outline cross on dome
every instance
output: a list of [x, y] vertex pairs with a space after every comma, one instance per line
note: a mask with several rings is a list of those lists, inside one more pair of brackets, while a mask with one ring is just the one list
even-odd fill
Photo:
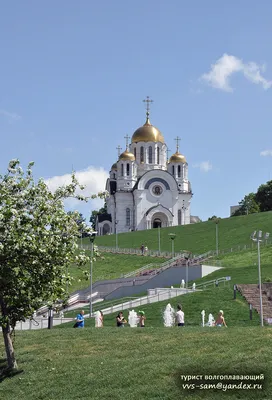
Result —
[[118, 152], [118, 157], [119, 159], [121, 152], [122, 148], [119, 144], [116, 149]]
[[169, 154], [171, 151], [171, 149], [167, 148], [166, 152], [167, 150], [167, 162], [169, 158]]
[[145, 100], [142, 101], [145, 103], [146, 103], [146, 114], [147, 118], [149, 116], [150, 104], [154, 102], [148, 95]]
[[178, 153], [179, 149], [179, 141], [181, 140], [180, 137], [177, 136], [174, 140], [176, 141], [176, 150]]
[[126, 150], [128, 150], [128, 148], [130, 136], [126, 135], [124, 138], [126, 139]]

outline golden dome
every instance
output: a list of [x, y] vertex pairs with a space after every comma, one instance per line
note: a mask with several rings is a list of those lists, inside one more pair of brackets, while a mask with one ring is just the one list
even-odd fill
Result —
[[117, 170], [117, 163], [114, 163], [111, 168], [111, 170]]
[[164, 138], [162, 134], [156, 127], [151, 124], [147, 114], [147, 118], [145, 124], [141, 127], [137, 129], [134, 133], [132, 137], [132, 143], [143, 142], [157, 142], [164, 143]]
[[125, 152], [124, 152], [119, 156], [119, 160], [128, 161], [134, 161], [135, 159], [135, 158], [134, 154], [128, 151], [128, 149], [126, 149]]
[[169, 163], [173, 162], [174, 163], [186, 163], [186, 161], [185, 156], [180, 153], [179, 152], [178, 150], [177, 152], [172, 155], [169, 160]]

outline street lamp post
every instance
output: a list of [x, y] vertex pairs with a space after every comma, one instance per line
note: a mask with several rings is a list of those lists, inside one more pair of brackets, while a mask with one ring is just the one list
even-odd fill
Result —
[[116, 251], [118, 248], [118, 235], [117, 228], [118, 220], [115, 221], [115, 226], [116, 240]]
[[187, 207], [185, 205], [185, 200], [183, 200], [183, 203], [181, 208], [182, 210], [182, 218], [181, 225], [185, 225], [185, 212], [187, 209]]
[[169, 236], [172, 242], [172, 258], [173, 258], [175, 253], [174, 250], [174, 241], [176, 237], [176, 234], [172, 233], [170, 233]]
[[93, 264], [93, 260], [94, 246], [94, 242], [97, 232], [92, 232], [90, 236], [91, 247], [91, 251], [90, 268], [90, 319], [92, 316], [92, 310], [93, 306], [92, 301], [92, 281], [93, 275], [92, 277]]
[[216, 233], [216, 254], [218, 257], [219, 253], [219, 242], [218, 233], [218, 229], [219, 219], [217, 218], [215, 219]]
[[[261, 266], [260, 247], [260, 242], [262, 242], [263, 241], [262, 236], [262, 231], [257, 231], [259, 232], [254, 231], [251, 236], [251, 239], [255, 242], [257, 242], [258, 258], [258, 271], [259, 287], [260, 307], [260, 314], [261, 324], [262, 328], [264, 326], [263, 321], [263, 311], [262, 294], [261, 275]], [[265, 233], [264, 237], [264, 241], [268, 239], [270, 234], [269, 233]]]
[[160, 226], [158, 226], [158, 246], [159, 256], [161, 253], [161, 239], [160, 230]]

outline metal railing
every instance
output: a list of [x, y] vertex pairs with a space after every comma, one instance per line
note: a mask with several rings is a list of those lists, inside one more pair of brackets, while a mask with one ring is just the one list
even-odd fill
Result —
[[229, 277], [220, 277], [222, 278], [215, 279], [198, 284], [196, 284], [195, 288], [198, 289], [206, 289], [206, 287], [211, 286], [216, 286], [223, 282], [225, 287], [225, 283], [230, 281]]
[[[121, 254], [133, 254], [142, 255], [141, 249], [133, 248], [121, 248], [102, 246], [96, 246], [100, 252], [107, 252]], [[250, 249], [254, 249], [257, 245], [252, 242], [247, 244], [242, 244], [236, 245], [226, 249], [218, 249], [218, 255], [222, 255], [233, 252], [237, 252]], [[172, 252], [153, 250], [147, 250], [143, 255], [149, 256], [171, 258], [172, 256]], [[211, 250], [203, 254], [212, 255], [217, 255], [217, 250]], [[266, 242], [262, 243], [262, 246], [272, 245], [272, 239], [268, 239]], [[88, 250], [90, 249], [90, 245], [83, 244], [81, 248]], [[175, 256], [178, 255], [182, 255], [182, 252], [175, 252]], [[188, 251], [187, 255], [190, 252]], [[198, 256], [193, 256], [196, 257]]]
[[[149, 249], [143, 252], [142, 251], [141, 249], [135, 248], [126, 248], [102, 246], [97, 246], [98, 251], [101, 253], [108, 252], [106, 253], [121, 254], [137, 255], [144, 256], [156, 257], [167, 258], [172, 258], [173, 255], [171, 251], [161, 251]], [[81, 248], [85, 250], [90, 250], [90, 246], [86, 244], [83, 244]], [[179, 255], [183, 253], [180, 252], [175, 251], [174, 256]]]
[[142, 272], [152, 269], [152, 268], [155, 269], [154, 273], [164, 270], [170, 267], [174, 264], [181, 259], [184, 259], [187, 255], [187, 253], [182, 253], [171, 259], [160, 264], [156, 263], [154, 263], [148, 264], [138, 269], [124, 275], [122, 276], [125, 278], [136, 276]]
[[[45, 318], [37, 318], [30, 320], [23, 321], [17, 322], [16, 327], [15, 325], [15, 330], [31, 330], [44, 329], [48, 328], [48, 319], [47, 317]], [[53, 321], [53, 326], [56, 326], [61, 324], [64, 323], [70, 322], [74, 320], [74, 318], [55, 318], [54, 316]]]
[[[149, 295], [137, 298], [136, 299], [125, 302], [123, 302], [113, 306], [105, 308], [101, 308], [101, 312], [102, 311], [104, 315], [133, 308], [140, 307], [140, 306], [153, 303], [166, 300], [185, 294], [193, 292], [193, 290], [189, 289], [182, 289], [178, 288], [172, 289], [165, 289], [165, 291], [163, 291], [154, 295]], [[86, 317], [90, 316], [87, 313]], [[94, 312], [92, 316], [93, 318], [94, 314]]]

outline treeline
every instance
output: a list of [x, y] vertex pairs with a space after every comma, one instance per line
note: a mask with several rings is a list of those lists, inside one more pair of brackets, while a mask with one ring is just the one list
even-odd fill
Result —
[[250, 193], [243, 198], [239, 203], [240, 208], [237, 210], [235, 212], [232, 216], [246, 215], [249, 214], [268, 211], [272, 211], [272, 179], [265, 184], [260, 185], [256, 193]]

